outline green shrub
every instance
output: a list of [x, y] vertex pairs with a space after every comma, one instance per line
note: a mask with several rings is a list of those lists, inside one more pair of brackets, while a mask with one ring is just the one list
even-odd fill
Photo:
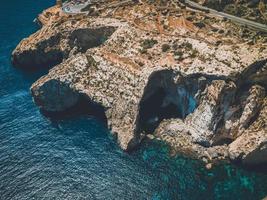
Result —
[[142, 48], [145, 49], [149, 49], [153, 47], [154, 45], [158, 43], [158, 41], [153, 39], [147, 39], [143, 41], [141, 45]]
[[170, 49], [170, 45], [168, 44], [163, 44], [162, 47], [162, 52], [166, 52]]

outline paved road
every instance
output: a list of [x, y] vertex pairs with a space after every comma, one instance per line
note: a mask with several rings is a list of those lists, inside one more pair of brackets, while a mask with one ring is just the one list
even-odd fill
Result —
[[202, 6], [197, 3], [193, 2], [190, 0], [184, 0], [184, 3], [192, 7], [193, 8], [199, 9], [201, 10], [205, 10], [212, 14], [219, 16], [224, 17], [235, 22], [243, 25], [247, 25], [247, 26], [255, 29], [258, 30], [265, 32], [267, 32], [267, 25], [263, 24], [262, 24], [245, 19], [228, 14], [221, 12]]

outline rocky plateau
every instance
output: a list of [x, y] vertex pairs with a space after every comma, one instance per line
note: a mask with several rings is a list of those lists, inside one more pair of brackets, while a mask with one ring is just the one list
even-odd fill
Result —
[[87, 102], [88, 110], [98, 107], [105, 122], [123, 150], [129, 151], [137, 147], [145, 139], [157, 139], [167, 143], [174, 154], [181, 154], [202, 160], [207, 163], [223, 160], [228, 160], [251, 166], [267, 163], [267, 49], [266, 38], [258, 32], [204, 12], [185, 8], [170, 4], [154, 1], [131, 2], [126, 4], [114, 4], [115, 0], [107, 3], [92, 5], [92, 11], [86, 15], [66, 15], [56, 6], [46, 10], [37, 18], [41, 25], [41, 29], [29, 37], [21, 41], [11, 55], [14, 66], [31, 70], [50, 68], [49, 73], [38, 80], [32, 85], [31, 90], [34, 100], [41, 110], [50, 114], [64, 112], [74, 108], [82, 101]]

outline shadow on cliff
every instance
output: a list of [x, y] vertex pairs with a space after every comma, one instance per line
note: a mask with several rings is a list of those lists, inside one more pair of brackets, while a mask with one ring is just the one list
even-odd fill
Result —
[[167, 119], [176, 118], [183, 119], [189, 114], [193, 112], [197, 106], [197, 99], [194, 98], [200, 87], [199, 83], [197, 83], [195, 78], [190, 78], [187, 80], [181, 78], [181, 80], [178, 84], [175, 79], [180, 75], [171, 70], [160, 70], [162, 71], [157, 71], [151, 74], [148, 82], [139, 105], [139, 110], [136, 127], [137, 133], [153, 133], [158, 126], [162, 120]]
[[[89, 49], [100, 46], [105, 43], [116, 30], [116, 27], [109, 26], [111, 27], [89, 28], [83, 28], [72, 30], [68, 30], [63, 34], [59, 33], [55, 33], [51, 36], [46, 39], [36, 42], [32, 42], [32, 37], [24, 40], [30, 43], [33, 43], [34, 48], [30, 45], [22, 45], [25, 43], [21, 43], [12, 53], [11, 60], [13, 66], [19, 68], [29, 71], [33, 71], [45, 69], [50, 69], [55, 66], [58, 65], [70, 57], [78, 54], [79, 53], [85, 53]], [[43, 32], [37, 32], [40, 34]]]
[[235, 166], [243, 169], [247, 171], [254, 172], [258, 173], [267, 174], [267, 163], [258, 164], [254, 165], [249, 165], [243, 164], [241, 160], [234, 160], [236, 161], [231, 161], [231, 163], [235, 165]]
[[100, 105], [89, 100], [85, 97], [81, 95], [81, 96], [78, 101], [75, 105], [69, 108], [64, 111], [58, 112], [50, 112], [42, 110], [39, 111], [46, 117], [53, 122], [56, 122], [62, 120], [71, 119], [83, 116], [95, 118], [101, 122], [102, 122], [106, 129], [108, 126], [107, 119], [104, 108]]

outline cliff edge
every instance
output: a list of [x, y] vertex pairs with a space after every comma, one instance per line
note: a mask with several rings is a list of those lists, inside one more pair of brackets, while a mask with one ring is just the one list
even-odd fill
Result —
[[65, 15], [53, 7], [38, 17], [43, 25], [41, 29], [30, 37], [23, 40], [12, 53], [12, 60], [14, 65], [28, 69], [35, 69], [47, 67], [51, 68], [48, 74], [42, 77], [32, 85], [31, 91], [37, 105], [44, 111], [51, 113], [64, 112], [76, 106], [81, 100], [88, 102], [87, 106], [91, 108], [100, 106], [102, 114], [106, 119], [106, 123], [116, 137], [120, 146], [125, 150], [130, 150], [138, 146], [144, 138], [156, 138], [169, 144], [174, 152], [201, 159], [206, 162], [229, 159], [250, 165], [267, 163], [267, 99], [266, 95], [267, 81], [267, 48], [265, 35], [258, 32], [204, 12], [171, 5], [167, 2], [162, 3], [148, 1], [119, 4], [114, 1], [110, 1], [106, 4], [92, 4], [87, 15]]

